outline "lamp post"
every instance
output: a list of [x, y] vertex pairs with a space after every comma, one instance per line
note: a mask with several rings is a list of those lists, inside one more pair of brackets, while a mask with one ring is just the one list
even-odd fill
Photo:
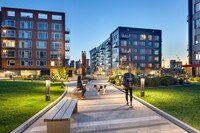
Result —
[[58, 57], [58, 65], [60, 68], [60, 59], [61, 59], [59, 55]]
[[50, 101], [50, 80], [46, 80], [46, 101]]
[[121, 70], [122, 68], [122, 58], [120, 58], [121, 64]]
[[143, 97], [145, 96], [144, 86], [145, 88], [145, 78], [141, 78], [140, 80], [141, 92], [140, 94], [142, 98]]
[[53, 82], [54, 84], [54, 80], [55, 76], [53, 75], [52, 79], [53, 77]]
[[33, 82], [33, 75], [31, 75], [31, 79]]
[[63, 78], [61, 78], [61, 88], [63, 88]]

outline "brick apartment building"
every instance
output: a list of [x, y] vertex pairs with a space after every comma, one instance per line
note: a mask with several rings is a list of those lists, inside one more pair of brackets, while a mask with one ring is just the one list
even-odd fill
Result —
[[[104, 43], [100, 45], [96, 48], [94, 48], [90, 51], [91, 67], [92, 72], [96, 72], [94, 71], [99, 67], [103, 68], [104, 71], [106, 71], [110, 68], [114, 69], [117, 68], [124, 68], [128, 66], [139, 68], [143, 70], [146, 68], [153, 70], [156, 74], [161, 67], [162, 43], [162, 32], [161, 30], [151, 29], [135, 28], [127, 27], [119, 27], [113, 31], [110, 35], [109, 39]], [[100, 59], [97, 57], [101, 56]]]
[[56, 12], [36, 10], [23, 9], [2, 7], [0, 13], [0, 26], [1, 24], [0, 31], [1, 31], [0, 38], [0, 77], [8, 77], [12, 74], [17, 75], [39, 75], [50, 74], [50, 68], [55, 68], [59, 66], [65, 66], [66, 57], [69, 58], [69, 56], [66, 56], [66, 52], [69, 51], [69, 47], [65, 45], [70, 42], [66, 35], [70, 33], [65, 27], [65, 13], [61, 12]]

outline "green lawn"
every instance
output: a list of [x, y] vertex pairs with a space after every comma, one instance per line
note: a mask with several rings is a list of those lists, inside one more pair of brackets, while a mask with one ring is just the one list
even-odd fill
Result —
[[45, 99], [45, 82], [43, 81], [15, 81], [16, 82], [5, 80], [0, 80], [0, 133], [6, 133], [11, 131], [27, 120], [46, 106], [52, 102], [60, 96], [64, 91], [65, 90], [60, 87], [60, 83], [51, 83], [51, 93], [50, 91], [51, 97], [51, 101], [46, 102]]
[[[146, 88], [145, 91], [145, 97], [142, 98], [142, 99], [155, 106], [177, 118], [194, 127], [199, 130], [200, 130], [200, 85], [194, 85], [190, 86], [184, 86], [174, 87]], [[134, 95], [135, 95], [141, 98], [140, 95], [140, 91], [138, 90], [134, 90]]]

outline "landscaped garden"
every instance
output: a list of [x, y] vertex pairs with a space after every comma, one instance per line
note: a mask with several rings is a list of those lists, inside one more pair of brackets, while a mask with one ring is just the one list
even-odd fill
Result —
[[134, 90], [134, 92], [133, 94], [141, 98], [151, 104], [179, 119], [192, 126], [199, 130], [200, 130], [200, 85], [188, 85], [186, 86], [166, 87], [150, 88], [146, 88], [145, 91], [145, 97], [140, 97], [140, 90], [138, 89]]
[[64, 92], [64, 88], [61, 88], [60, 84], [62, 84], [59, 82], [51, 83], [51, 92], [50, 90], [51, 97], [51, 101], [45, 101], [45, 81], [26, 81], [22, 80], [20, 81], [4, 80], [0, 80], [0, 133], [6, 133], [11, 131], [20, 125], [34, 115], [59, 97]]

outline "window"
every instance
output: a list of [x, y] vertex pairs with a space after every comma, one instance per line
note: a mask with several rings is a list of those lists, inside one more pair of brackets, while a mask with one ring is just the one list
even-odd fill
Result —
[[57, 31], [62, 31], [62, 24], [58, 23], [52, 23], [52, 30]]
[[2, 47], [15, 47], [15, 40], [3, 40]]
[[48, 30], [48, 23], [46, 22], [38, 22], [38, 30]]
[[143, 61], [145, 60], [145, 56], [140, 56], [140, 60], [144, 60]]
[[45, 41], [37, 41], [36, 46], [37, 49], [46, 49], [47, 47], [47, 42]]
[[152, 61], [152, 56], [148, 56], [148, 61]]
[[121, 40], [121, 46], [127, 46], [127, 41], [125, 40]]
[[8, 57], [14, 58], [15, 56], [15, 50], [3, 50], [3, 56]]
[[196, 4], [195, 7], [195, 12], [196, 12], [200, 11], [200, 2]]
[[160, 38], [157, 34], [155, 37], [154, 35], [154, 40], [157, 41], [161, 40], [160, 39]]
[[20, 40], [19, 43], [19, 48], [32, 48], [32, 41], [26, 41], [22, 40], [24, 41]]
[[145, 54], [145, 51], [147, 50], [143, 49], [139, 49], [139, 54]]
[[62, 16], [60, 15], [52, 15], [52, 20], [62, 20]]
[[159, 47], [159, 43], [157, 42], [154, 43], [154, 44], [157, 49]]
[[195, 38], [195, 44], [200, 44], [200, 35], [196, 35]]
[[46, 61], [41, 60], [37, 60], [36, 63], [37, 66], [46, 66]]
[[195, 20], [195, 27], [196, 29], [200, 29], [200, 19], [196, 19], [198, 20]]
[[20, 13], [21, 17], [33, 18], [33, 13], [23, 12]]
[[196, 51], [198, 52], [195, 52], [195, 60], [200, 60], [200, 51]]
[[152, 46], [152, 42], [148, 42], [148, 46], [152, 47], [150, 46]]
[[32, 29], [33, 27], [33, 22], [31, 21], [20, 21], [20, 28], [25, 29]]
[[8, 26], [15, 27], [15, 20], [5, 20], [5, 26]]
[[36, 54], [36, 58], [45, 59], [46, 57], [46, 51], [37, 51]]
[[160, 66], [157, 62], [155, 65], [155, 69], [156, 67], [158, 69]]
[[52, 57], [50, 58], [58, 59], [58, 57], [61, 57], [61, 51], [51, 51], [50, 56]]
[[48, 33], [46, 32], [38, 32], [38, 39], [43, 39], [44, 40], [48, 39]]
[[148, 52], [147, 52], [150, 56], [152, 53], [152, 49], [147, 49]]
[[19, 31], [19, 38], [31, 39], [32, 37], [32, 31]]
[[15, 64], [15, 60], [7, 60], [7, 65], [10, 66], [14, 66]]
[[136, 60], [138, 59], [137, 56], [133, 56], [133, 59]]
[[56, 49], [60, 50], [62, 47], [62, 43], [60, 42], [52, 42], [52, 46], [51, 47], [52, 49]]
[[148, 35], [148, 40], [153, 40], [153, 36], [152, 35]]
[[38, 16], [39, 19], [47, 19], [48, 15], [47, 17], [47, 14], [45, 14], [39, 13]]
[[52, 32], [52, 40], [62, 40], [62, 33], [54, 32]]
[[154, 53], [156, 55], [160, 54], [159, 53], [159, 50], [155, 50]]
[[141, 47], [142, 46], [145, 46], [146, 44], [146, 43], [142, 41], [143, 42], [140, 42]]
[[132, 36], [135, 40], [136, 39], [138, 38], [138, 34], [132, 34]]
[[133, 41], [133, 45], [136, 46], [138, 45], [137, 41]]
[[155, 57], [155, 61], [158, 62], [159, 61], [159, 57]]
[[33, 64], [33, 62], [29, 60], [21, 60], [20, 63], [21, 66], [32, 66]]
[[31, 56], [32, 52], [29, 50], [20, 50], [19, 53], [19, 58], [31, 58]]
[[51, 66], [55, 66], [55, 61], [51, 61]]
[[147, 66], [150, 68], [152, 68], [152, 63], [148, 63]]
[[145, 34], [141, 34], [140, 36], [140, 40], [146, 40], [146, 35]]
[[15, 37], [15, 30], [3, 30], [2, 36], [7, 37]]
[[15, 11], [7, 11], [7, 16], [15, 16]]
[[140, 63], [140, 67], [145, 67], [145, 63]]
[[[123, 56], [121, 57], [122, 61], [127, 61], [127, 56]], [[121, 61], [121, 60], [120, 60]], [[122, 62], [121, 62], [122, 63]]]

